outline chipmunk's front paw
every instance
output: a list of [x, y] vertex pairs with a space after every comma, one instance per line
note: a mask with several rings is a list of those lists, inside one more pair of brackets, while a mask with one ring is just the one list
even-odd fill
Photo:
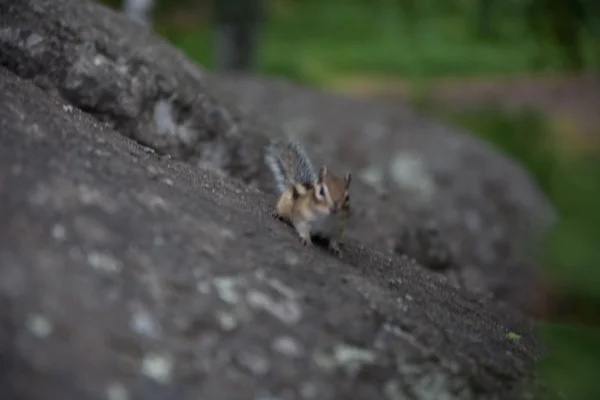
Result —
[[301, 223], [296, 223], [294, 224], [296, 231], [297, 234], [300, 239], [300, 240], [304, 246], [307, 246], [312, 243], [311, 239], [309, 226], [305, 223], [303, 222], [299, 222]]
[[329, 245], [329, 249], [331, 253], [332, 253], [336, 256], [341, 257], [342, 253], [339, 242], [331, 241]]
[[311, 245], [312, 245], [312, 241], [310, 237], [310, 235], [299, 235], [299, 238], [304, 247]]
[[282, 219], [282, 218], [276, 211], [272, 211], [274, 212], [271, 212], [271, 216], [273, 219], [281, 221]]
[[301, 243], [305, 246], [308, 246], [312, 244], [312, 242], [310, 238], [304, 237], [300, 237], [300, 239]]

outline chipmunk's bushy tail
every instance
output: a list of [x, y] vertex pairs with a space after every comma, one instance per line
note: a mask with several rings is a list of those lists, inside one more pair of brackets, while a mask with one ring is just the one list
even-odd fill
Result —
[[288, 140], [272, 140], [267, 147], [264, 158], [265, 162], [273, 174], [277, 190], [281, 193], [296, 183], [307, 183], [314, 182], [317, 178], [316, 172], [308, 156], [302, 147], [298, 143]]

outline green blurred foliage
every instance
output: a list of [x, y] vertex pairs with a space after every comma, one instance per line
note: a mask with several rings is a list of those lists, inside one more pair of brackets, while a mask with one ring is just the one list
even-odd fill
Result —
[[[282, 76], [316, 85], [341, 74], [366, 73], [397, 75], [410, 78], [446, 75], [502, 74], [532, 71], [559, 71], [571, 66], [575, 58], [580, 70], [600, 67], [600, 44], [598, 34], [600, 10], [592, 0], [528, 0], [524, 1], [464, 0], [269, 0], [261, 47], [259, 71], [265, 74]], [[207, 0], [157, 1], [157, 30], [203, 66], [212, 68], [211, 27], [206, 15], [199, 16], [196, 24], [169, 23], [168, 15], [179, 7], [198, 7], [210, 14], [212, 2]]]
[[537, 400], [561, 400], [565, 399], [582, 400], [595, 400], [600, 399], [600, 387], [597, 376], [600, 365], [600, 336], [597, 330], [592, 330], [572, 327], [567, 325], [551, 324], [543, 324], [539, 330], [542, 337], [550, 352], [540, 364], [541, 373], [550, 384], [549, 390], [545, 390], [543, 394], [538, 394]]

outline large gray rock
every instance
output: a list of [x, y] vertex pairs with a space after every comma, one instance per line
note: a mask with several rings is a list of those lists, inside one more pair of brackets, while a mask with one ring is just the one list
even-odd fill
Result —
[[40, 89], [2, 68], [0, 72], [0, 302], [0, 352], [3, 398], [152, 399], [413, 399], [519, 398], [524, 378], [531, 377], [538, 348], [530, 322], [509, 309], [460, 292], [405, 258], [392, 259], [351, 240], [344, 262], [319, 249], [304, 248], [289, 228], [270, 217], [270, 204], [262, 193], [213, 172], [159, 156], [57, 98], [48, 97]]
[[[460, 285], [522, 305], [536, 276], [532, 254], [519, 246], [534, 227], [551, 221], [552, 211], [519, 167], [472, 139], [426, 121], [400, 106], [331, 96], [281, 83], [209, 75], [141, 26], [94, 3], [75, 0], [1, 0], [0, 5], [0, 197], [0, 361], [5, 375], [0, 392], [19, 398], [125, 398], [208, 398], [212, 399], [289, 398], [518, 398], [525, 378], [531, 377], [538, 348], [530, 322], [509, 306], [489, 296], [478, 297], [450, 286], [438, 270]], [[286, 131], [307, 145], [316, 162], [354, 171], [352, 221], [342, 261], [319, 249], [302, 247], [290, 228], [269, 217], [274, 197], [261, 155], [266, 141]]]
[[178, 52], [143, 27], [94, 3], [70, 0], [4, 1], [0, 2], [0, 64], [108, 124], [119, 133], [151, 147], [157, 151], [241, 180], [270, 192], [272, 188], [261, 156], [268, 138], [286, 133], [305, 144], [316, 163], [326, 163], [337, 171], [353, 171], [352, 202], [354, 211], [348, 237], [391, 255], [408, 255], [424, 266], [445, 275], [452, 284], [527, 309], [538, 282], [535, 253], [539, 236], [553, 219], [553, 211], [522, 168], [474, 139], [416, 115], [403, 105], [334, 96], [280, 82], [211, 75], [199, 69]]
[[126, 16], [114, 12], [95, 3], [71, 0], [11, 1], [2, 0], [0, 6], [0, 63], [20, 76], [31, 80], [47, 91], [59, 95], [76, 107], [107, 123], [120, 133], [155, 149], [160, 153], [166, 153], [244, 178], [255, 177], [261, 148], [260, 135], [254, 134], [248, 126], [240, 127], [234, 116], [207, 91], [204, 84], [206, 74], [168, 44], [154, 36], [148, 28], [128, 20]]
[[541, 237], [555, 220], [554, 210], [527, 173], [515, 162], [474, 137], [421, 116], [402, 103], [378, 101], [334, 95], [280, 81], [238, 76], [209, 76], [209, 86], [220, 98], [235, 102], [238, 108], [249, 115], [259, 116], [304, 144], [317, 163], [326, 163], [336, 170], [354, 172], [352, 201], [354, 213], [349, 234], [370, 247], [397, 254], [408, 254], [430, 269], [445, 273], [453, 283], [529, 310], [535, 300], [540, 274], [536, 264]]

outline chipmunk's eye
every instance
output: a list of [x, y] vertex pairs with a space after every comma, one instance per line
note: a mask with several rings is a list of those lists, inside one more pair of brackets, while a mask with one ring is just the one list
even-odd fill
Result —
[[322, 197], [325, 197], [325, 190], [323, 186], [322, 186], [319, 191], [319, 195]]

